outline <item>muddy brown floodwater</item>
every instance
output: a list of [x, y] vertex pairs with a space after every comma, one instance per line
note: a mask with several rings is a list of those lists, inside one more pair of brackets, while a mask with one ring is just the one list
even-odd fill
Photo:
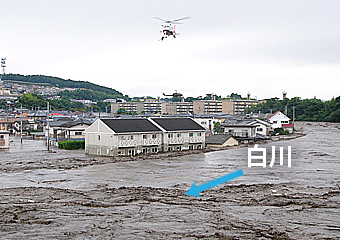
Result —
[[[97, 158], [85, 156], [83, 151], [67, 151], [55, 149], [51, 154], [45, 151], [44, 141], [25, 140], [22, 146], [19, 139], [13, 139], [10, 150], [0, 152], [0, 239], [7, 239], [340, 239], [340, 124], [330, 123], [297, 123], [298, 128], [307, 135], [292, 140], [264, 143], [257, 147], [267, 149], [267, 167], [248, 167], [248, 147], [243, 147], [213, 152], [171, 157], [164, 155], [145, 157], [134, 159], [126, 158], [121, 162], [113, 158]], [[243, 169], [244, 176], [210, 189], [201, 193], [201, 198], [183, 195], [195, 181], [199, 185], [239, 169]], [[277, 147], [276, 160], [273, 168], [269, 167], [271, 156], [272, 146]], [[292, 146], [292, 168], [287, 167], [287, 146]], [[284, 147], [284, 165], [279, 164], [279, 147]]]

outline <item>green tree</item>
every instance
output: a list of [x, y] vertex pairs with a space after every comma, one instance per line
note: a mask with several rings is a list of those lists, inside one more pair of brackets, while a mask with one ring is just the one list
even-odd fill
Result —
[[215, 122], [214, 125], [214, 131], [218, 133], [223, 133], [223, 129], [221, 128], [221, 124], [219, 122]]
[[116, 113], [119, 114], [125, 114], [127, 112], [125, 108], [119, 108]]

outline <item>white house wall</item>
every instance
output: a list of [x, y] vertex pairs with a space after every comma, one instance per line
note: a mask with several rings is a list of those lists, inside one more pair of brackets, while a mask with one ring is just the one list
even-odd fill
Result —
[[255, 137], [255, 129], [252, 127], [241, 127], [225, 126], [224, 129], [225, 129], [224, 132], [226, 133], [230, 133], [234, 136], [239, 137]]
[[273, 130], [274, 129], [277, 128], [281, 128], [282, 126], [282, 124], [289, 124], [290, 120], [291, 119], [286, 116], [286, 115], [281, 112], [277, 112], [277, 113], [268, 119], [272, 125]]

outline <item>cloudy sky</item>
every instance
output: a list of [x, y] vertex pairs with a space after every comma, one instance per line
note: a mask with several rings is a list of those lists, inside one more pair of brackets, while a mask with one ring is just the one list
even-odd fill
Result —
[[[340, 95], [340, 1], [320, 0], [283, 0], [279, 1], [267, 0], [206, 0], [99, 0], [1, 0], [0, 18], [1, 22], [0, 56], [7, 58], [7, 73], [15, 73], [29, 75], [41, 74], [75, 80], [83, 80], [110, 87], [130, 96], [151, 96], [156, 97], [164, 92], [171, 93], [176, 90], [186, 96], [201, 96], [207, 93], [214, 93], [225, 96], [235, 91], [245, 97], [248, 92], [259, 99], [275, 97], [281, 97], [283, 91], [288, 91], [288, 97], [317, 98], [327, 100]], [[175, 39], [166, 39], [160, 43], [160, 22], [152, 17], [158, 17], [171, 20], [191, 16], [175, 29], [181, 34]]]

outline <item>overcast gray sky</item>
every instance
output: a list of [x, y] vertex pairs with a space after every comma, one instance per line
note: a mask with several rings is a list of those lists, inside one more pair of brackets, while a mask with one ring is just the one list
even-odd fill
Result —
[[[287, 91], [289, 97], [299, 96], [303, 98], [315, 97], [327, 100], [340, 95], [340, 1], [320, 0], [283, 0], [279, 1], [267, 0], [212, 0], [208, 1], [196, 0], [99, 0], [1, 0], [0, 7], [1, 32], [0, 49], [0, 57], [7, 57], [7, 73], [17, 73], [27, 75], [39, 74], [59, 77], [67, 79], [88, 81], [113, 88], [131, 96], [151, 96], [156, 97], [164, 92], [171, 93], [176, 90], [186, 97], [214, 93], [225, 96], [235, 91], [245, 97], [248, 91], [259, 99], [282, 96], [282, 91]], [[166, 39], [160, 43], [160, 22], [152, 17], [158, 17], [171, 20], [188, 16], [192, 18], [177, 26], [177, 30], [181, 34], [175, 39]]]

